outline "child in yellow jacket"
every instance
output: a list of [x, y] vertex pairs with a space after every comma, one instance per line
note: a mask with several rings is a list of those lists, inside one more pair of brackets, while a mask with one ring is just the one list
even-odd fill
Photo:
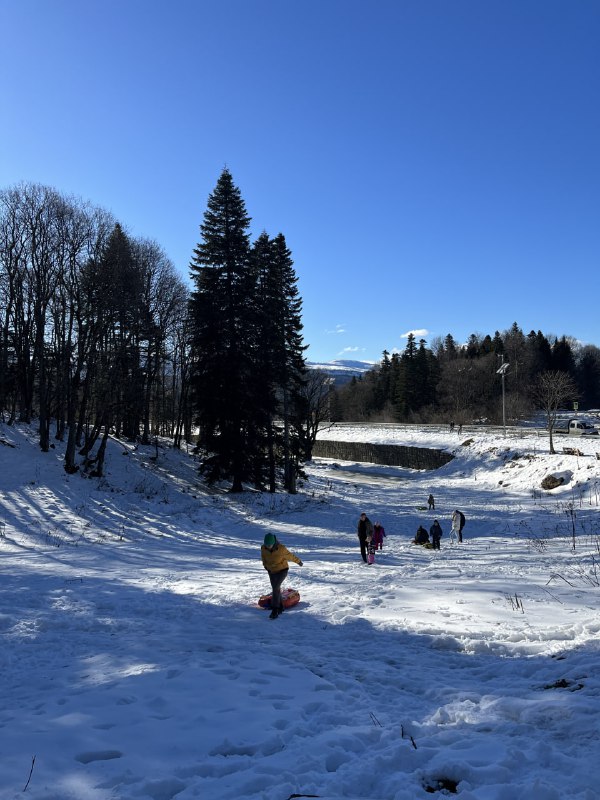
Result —
[[283, 606], [281, 600], [281, 585], [287, 576], [288, 572], [288, 561], [296, 562], [299, 566], [303, 566], [303, 562], [293, 553], [286, 548], [282, 543], [278, 542], [275, 536], [269, 533], [264, 537], [264, 543], [261, 548], [261, 557], [264, 568], [268, 571], [270, 581], [272, 589], [272, 595], [270, 619], [275, 619], [279, 614], [283, 613]]

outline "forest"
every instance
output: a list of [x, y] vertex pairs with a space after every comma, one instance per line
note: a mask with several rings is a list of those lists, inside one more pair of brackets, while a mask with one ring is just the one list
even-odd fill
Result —
[[197, 445], [203, 471], [209, 481], [230, 481], [232, 490], [239, 491], [245, 481], [274, 492], [280, 486], [292, 492], [309, 449], [304, 351], [302, 340], [301, 308], [291, 254], [281, 233], [272, 239], [265, 233], [251, 243], [245, 203], [228, 170], [224, 170], [209, 200], [190, 265], [191, 293], [158, 242], [132, 237], [108, 211], [39, 184], [23, 184], [0, 191], [0, 412], [4, 421], [39, 422], [39, 442], [42, 452], [52, 448], [52, 438], [66, 441], [65, 472], [102, 476], [108, 435], [148, 444], [168, 436], [177, 448], [185, 442]]
[[467, 343], [457, 343], [451, 334], [428, 343], [409, 335], [404, 352], [384, 352], [381, 362], [363, 377], [337, 389], [325, 373], [307, 369], [302, 329], [302, 308], [292, 256], [282, 232], [271, 238], [265, 231], [253, 242], [244, 199], [225, 168], [209, 198], [189, 266], [190, 290], [158, 242], [129, 235], [124, 225], [105, 210], [46, 186], [24, 183], [0, 191], [0, 415], [4, 422], [37, 420], [41, 451], [49, 451], [53, 438], [66, 442], [64, 466], [66, 473], [102, 476], [107, 439], [111, 435], [149, 445], [166, 436], [176, 448], [185, 443], [198, 449], [200, 473], [210, 482], [226, 481], [235, 492], [248, 483], [260, 489], [294, 491], [323, 421], [485, 422], [516, 421], [540, 407], [554, 411], [559, 403], [578, 403], [581, 409], [600, 408], [600, 350], [594, 345], [580, 345], [573, 337], [523, 332], [516, 322], [509, 331], [471, 335]]
[[532, 330], [526, 335], [516, 322], [507, 331], [484, 335], [473, 333], [465, 344], [458, 344], [451, 334], [435, 338], [430, 345], [423, 339], [418, 342], [410, 333], [404, 351], [391, 354], [384, 350], [381, 362], [365, 375], [330, 393], [331, 420], [347, 421], [452, 422], [462, 424], [477, 421], [499, 424], [505, 420], [515, 423], [548, 405], [548, 386], [560, 384], [560, 392], [553, 400], [572, 409], [588, 410], [600, 408], [600, 349], [594, 345], [582, 345], [569, 335], [555, 336]]

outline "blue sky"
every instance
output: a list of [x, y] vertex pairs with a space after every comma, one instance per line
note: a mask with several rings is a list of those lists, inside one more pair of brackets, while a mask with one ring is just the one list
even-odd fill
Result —
[[0, 0], [0, 98], [0, 187], [26, 180], [47, 184], [111, 210], [133, 235], [158, 240], [185, 278], [209, 195], [226, 165], [245, 199], [254, 234], [283, 232], [292, 251], [302, 299], [309, 360], [378, 360], [383, 350], [404, 349], [407, 331], [422, 331], [427, 340], [450, 333], [460, 342], [473, 333], [495, 333], [517, 321], [524, 329], [569, 336], [600, 346], [599, 282], [600, 226], [600, 4], [594, 0], [377, 0], [213, 0], [118, 0]]

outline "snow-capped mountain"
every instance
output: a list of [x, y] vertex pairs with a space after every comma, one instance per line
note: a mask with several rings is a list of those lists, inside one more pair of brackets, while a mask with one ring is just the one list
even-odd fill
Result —
[[364, 374], [370, 370], [375, 366], [373, 362], [369, 362], [349, 360], [336, 360], [328, 362], [307, 362], [308, 368], [321, 370], [334, 379], [337, 385], [342, 385], [350, 380], [354, 377], [358, 377]]

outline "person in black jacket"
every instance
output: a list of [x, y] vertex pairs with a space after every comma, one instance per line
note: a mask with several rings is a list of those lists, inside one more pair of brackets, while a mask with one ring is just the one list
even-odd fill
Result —
[[364, 511], [360, 516], [357, 527], [357, 534], [358, 534], [361, 556], [364, 562], [367, 563], [367, 554], [366, 550], [367, 540], [371, 541], [373, 534], [373, 525]]
[[437, 519], [435, 519], [430, 529], [430, 533], [432, 540], [432, 545], [433, 549], [440, 549], [440, 539], [442, 535], [442, 530], [440, 525]]
[[429, 544], [429, 535], [427, 531], [423, 526], [419, 526], [417, 532], [413, 541], [416, 544], [422, 545]]

